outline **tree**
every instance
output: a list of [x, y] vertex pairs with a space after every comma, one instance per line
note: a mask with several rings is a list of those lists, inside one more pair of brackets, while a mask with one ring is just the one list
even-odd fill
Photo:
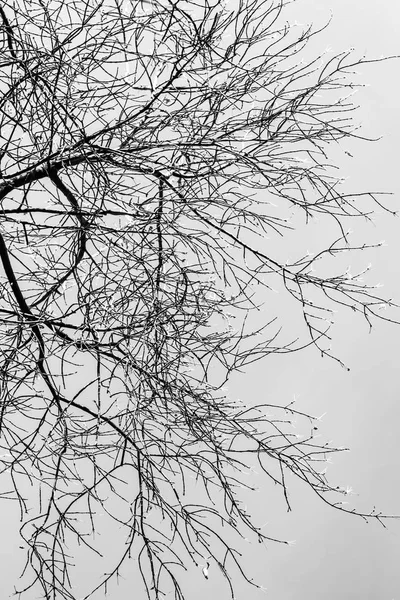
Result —
[[[223, 388], [231, 374], [268, 355], [295, 352], [310, 344], [330, 357], [329, 338], [334, 306], [346, 306], [367, 319], [393, 319], [380, 309], [394, 304], [379, 297], [373, 286], [342, 268], [341, 255], [370, 247], [352, 243], [346, 223], [370, 215], [374, 204], [383, 207], [378, 194], [345, 192], [326, 155], [335, 142], [358, 136], [352, 124], [354, 68], [368, 59], [353, 59], [351, 53], [307, 59], [307, 42], [322, 30], [300, 29], [283, 21], [284, 0], [208, 1], [18, 0], [0, 10], [2, 26], [1, 77], [1, 203], [0, 255], [2, 263], [0, 312], [2, 323], [1, 431], [3, 498], [18, 501], [28, 558], [20, 592], [41, 588], [44, 598], [75, 600], [72, 561], [87, 551], [107, 556], [107, 573], [92, 588], [106, 588], [134, 554], [148, 598], [160, 598], [171, 589], [178, 600], [184, 598], [180, 575], [189, 565], [218, 565], [232, 595], [235, 568], [254, 586], [243, 571], [234, 536], [249, 536], [261, 543], [272, 539], [254, 523], [240, 500], [244, 471], [257, 462], [271, 483], [279, 487], [290, 510], [288, 483], [295, 476], [333, 508], [353, 513], [336, 499], [347, 491], [330, 484], [320, 466], [335, 449], [314, 439], [315, 419], [291, 406], [244, 406]], [[319, 252], [288, 259], [279, 243], [292, 228], [317, 216], [334, 224], [336, 235]], [[251, 328], [252, 311], [259, 309], [258, 287], [267, 295], [274, 288], [289, 297], [303, 324], [304, 336], [289, 340], [279, 317], [272, 311], [260, 326]], [[111, 557], [93, 535], [104, 526], [101, 516], [121, 526], [121, 544]], [[290, 423], [295, 416], [309, 423], [309, 436], [296, 437]], [[359, 517], [381, 521], [386, 517], [374, 511]]]

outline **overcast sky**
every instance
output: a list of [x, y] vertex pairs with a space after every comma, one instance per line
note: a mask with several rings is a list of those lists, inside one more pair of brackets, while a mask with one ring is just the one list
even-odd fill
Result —
[[[400, 454], [398, 445], [400, 416], [398, 339], [400, 328], [381, 323], [369, 334], [366, 326], [351, 314], [341, 315], [335, 329], [334, 349], [352, 370], [348, 372], [311, 351], [284, 357], [276, 357], [254, 366], [235, 383], [235, 392], [250, 403], [265, 400], [265, 394], [276, 403], [285, 404], [296, 396], [299, 409], [319, 415], [326, 413], [320, 427], [321, 437], [333, 440], [335, 445], [351, 447], [351, 452], [336, 457], [329, 469], [330, 476], [338, 485], [351, 486], [358, 495], [348, 498], [358, 510], [369, 510], [374, 506], [386, 513], [400, 513]], [[290, 547], [271, 544], [263, 554], [258, 547], [249, 549], [246, 561], [256, 579], [266, 587], [266, 593], [239, 586], [238, 600], [378, 600], [400, 600], [400, 522], [390, 522], [386, 531], [377, 524], [366, 525], [362, 520], [342, 514], [325, 506], [297, 484], [292, 491], [293, 513], [286, 513], [284, 505], [260, 477], [260, 493], [248, 498], [249, 507], [262, 522], [268, 521], [272, 534], [297, 542]], [[398, 111], [400, 92], [400, 60], [359, 68], [363, 80], [370, 85], [357, 94], [361, 107], [358, 115], [367, 136], [384, 138], [375, 144], [358, 145], [355, 159], [343, 162], [343, 174], [349, 177], [348, 183], [352, 190], [376, 190], [393, 192], [392, 204], [398, 206], [400, 198], [398, 141], [400, 134]], [[350, 47], [371, 57], [400, 53], [399, 40], [400, 6], [397, 0], [298, 0], [296, 7], [291, 8], [298, 21], [322, 24], [333, 11], [332, 25], [319, 38], [321, 53], [327, 45], [337, 52]], [[372, 257], [376, 281], [383, 283], [385, 296], [400, 298], [400, 220], [378, 214], [376, 228], [368, 230], [377, 242], [384, 237], [387, 245]], [[8, 598], [24, 556], [12, 531], [17, 522], [17, 513], [11, 509], [0, 516], [0, 549], [1, 555], [0, 598]], [[219, 577], [210, 570], [210, 579], [194, 590], [190, 600], [200, 600], [205, 594], [211, 599], [220, 597], [221, 589]], [[127, 583], [110, 591], [109, 600], [139, 600]], [[82, 565], [82, 579], [91, 565]]]
[[[248, 397], [267, 387], [269, 394], [283, 402], [296, 395], [299, 407], [318, 415], [326, 413], [320, 429], [321, 435], [339, 445], [350, 447], [352, 452], [336, 456], [327, 474], [339, 484], [352, 487], [357, 495], [348, 498], [359, 511], [375, 507], [387, 513], [400, 513], [400, 454], [398, 445], [400, 416], [399, 390], [400, 354], [398, 348], [399, 329], [379, 323], [370, 335], [365, 325], [350, 314], [341, 314], [334, 332], [334, 349], [351, 369], [349, 373], [332, 362], [320, 359], [312, 352], [274, 359], [262, 365], [256, 365], [243, 381], [243, 394], [250, 381], [253, 388]], [[293, 495], [294, 511], [288, 515], [281, 504], [268, 511], [268, 491], [258, 505], [265, 506], [266, 520], [273, 525], [273, 532], [296, 542], [294, 546], [270, 546], [267, 557], [258, 558], [255, 550], [252, 557], [258, 566], [258, 573], [267, 589], [267, 594], [255, 593], [254, 598], [277, 600], [400, 600], [400, 522], [390, 522], [387, 531], [375, 524], [367, 525], [361, 520], [341, 514], [325, 506], [299, 487]], [[350, 189], [393, 191], [392, 205], [398, 208], [400, 198], [398, 141], [400, 132], [399, 110], [400, 60], [359, 68], [363, 82], [370, 84], [356, 96], [361, 107], [358, 115], [365, 135], [373, 137], [384, 136], [380, 142], [356, 146], [357, 152], [353, 160], [343, 163], [343, 175], [347, 176]], [[368, 57], [400, 54], [399, 38], [400, 6], [396, 0], [381, 2], [374, 0], [299, 0], [296, 7], [297, 20], [322, 24], [332, 10], [333, 18], [330, 28], [321, 34], [318, 43], [337, 52], [353, 46], [359, 54], [366, 53]], [[386, 239], [386, 247], [372, 253], [374, 280], [383, 283], [384, 296], [400, 298], [400, 221], [381, 214], [377, 218], [377, 227], [367, 230], [376, 241]]]

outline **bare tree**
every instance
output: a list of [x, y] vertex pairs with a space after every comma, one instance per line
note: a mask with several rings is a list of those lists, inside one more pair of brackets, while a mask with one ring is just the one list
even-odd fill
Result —
[[[245, 471], [256, 462], [290, 507], [287, 481], [297, 477], [324, 501], [343, 511], [354, 512], [336, 500], [345, 491], [330, 484], [320, 466], [335, 449], [314, 439], [314, 418], [289, 406], [244, 406], [223, 391], [229, 376], [255, 360], [312, 346], [330, 357], [329, 336], [333, 310], [339, 303], [367, 319], [390, 317], [379, 309], [389, 305], [360, 276], [342, 269], [341, 254], [369, 247], [353, 245], [347, 233], [348, 223], [369, 216], [380, 196], [368, 192], [346, 193], [328, 160], [327, 149], [344, 138], [358, 137], [352, 122], [354, 69], [367, 59], [353, 59], [350, 53], [309, 59], [306, 45], [318, 31], [288, 25], [281, 13], [286, 2], [274, 0], [176, 0], [12, 0], [1, 8], [1, 178], [0, 250], [1, 262], [1, 466], [4, 497], [19, 503], [27, 560], [19, 591], [41, 588], [44, 599], [74, 599], [73, 560], [89, 551], [107, 558], [106, 574], [89, 589], [106, 588], [134, 555], [149, 599], [158, 599], [172, 589], [175, 599], [184, 599], [181, 574], [191, 565], [218, 565], [233, 596], [235, 569], [254, 586], [243, 570], [237, 546], [245, 535], [261, 543], [271, 539], [252, 519], [239, 499]], [[294, 225], [317, 216], [331, 224], [334, 237], [317, 253], [289, 260], [280, 242]], [[254, 330], [251, 314], [261, 300], [256, 288], [267, 298], [273, 287], [289, 298], [303, 325], [303, 337], [290, 338], [279, 315], [270, 308], [264, 323]], [[120, 546], [109, 553], [94, 536], [107, 520], [120, 526]], [[301, 439], [293, 433], [292, 418], [304, 418], [310, 435]], [[382, 521], [383, 515], [373, 512], [360, 517]]]

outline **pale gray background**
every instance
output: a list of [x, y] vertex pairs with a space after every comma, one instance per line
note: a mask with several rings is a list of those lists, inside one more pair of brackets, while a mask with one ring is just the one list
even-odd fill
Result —
[[[327, 412], [319, 428], [322, 439], [333, 439], [335, 445], [351, 446], [351, 452], [335, 457], [328, 473], [337, 484], [351, 486], [357, 494], [348, 498], [358, 510], [369, 510], [375, 505], [385, 513], [400, 513], [400, 456], [398, 440], [400, 417], [399, 388], [399, 327], [378, 323], [371, 335], [363, 323], [348, 313], [340, 313], [335, 327], [333, 348], [351, 368], [350, 373], [312, 351], [285, 357], [275, 357], [249, 369], [247, 374], [236, 380], [231, 393], [251, 403], [266, 401], [285, 404], [296, 396], [299, 408], [319, 415]], [[388, 530], [329, 509], [300, 486], [295, 486], [292, 493], [294, 511], [288, 515], [280, 498], [260, 479], [261, 493], [245, 498], [260, 523], [268, 521], [269, 534], [297, 541], [293, 547], [271, 545], [262, 553], [259, 546], [249, 547], [246, 562], [254, 577], [268, 589], [265, 593], [238, 585], [238, 600], [400, 600], [400, 521], [388, 523]], [[354, 144], [355, 159], [340, 159], [343, 175], [349, 176], [348, 185], [352, 190], [383, 190], [395, 192], [390, 203], [400, 209], [399, 159], [398, 144], [400, 129], [398, 113], [400, 92], [400, 60], [359, 68], [360, 80], [371, 85], [359, 92], [356, 98], [361, 105], [358, 116], [366, 136], [385, 136], [375, 144]], [[400, 7], [397, 0], [299, 0], [288, 12], [299, 21], [323, 24], [332, 9], [334, 17], [329, 29], [320, 35], [314, 46], [322, 52], [328, 45], [336, 52], [354, 46], [359, 54], [367, 53], [370, 58], [400, 53], [399, 31]], [[400, 220], [378, 214], [375, 228], [367, 228], [368, 235], [376, 241], [385, 238], [387, 246], [370, 254], [366, 262], [373, 261], [375, 280], [384, 283], [383, 294], [400, 299]], [[9, 597], [24, 557], [14, 530], [19, 521], [16, 506], [3, 502], [0, 518], [0, 599]], [[187, 579], [188, 587], [194, 585], [190, 600], [222, 598], [221, 578], [210, 569], [210, 581]], [[112, 600], [145, 599], [135, 586], [135, 563], [132, 563], [132, 578], [126, 569], [126, 582], [111, 588], [108, 597]], [[80, 565], [82, 583], [91, 569], [90, 564]], [[32, 594], [29, 600], [40, 596]]]

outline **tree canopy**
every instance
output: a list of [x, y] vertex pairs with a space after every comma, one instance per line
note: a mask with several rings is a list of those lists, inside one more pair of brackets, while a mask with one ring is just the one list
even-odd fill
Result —
[[[106, 589], [134, 556], [148, 599], [158, 599], [171, 590], [176, 599], [183, 600], [182, 574], [189, 565], [218, 565], [234, 598], [235, 570], [255, 585], [243, 570], [237, 546], [245, 535], [262, 544], [272, 538], [251, 519], [240, 499], [240, 488], [248, 485], [243, 474], [256, 462], [290, 507], [288, 483], [293, 475], [334, 508], [355, 513], [336, 499], [347, 491], [331, 485], [320, 465], [337, 449], [314, 439], [315, 419], [292, 405], [276, 406], [267, 400], [256, 406], [245, 406], [224, 388], [230, 376], [255, 360], [312, 347], [335, 360], [329, 346], [334, 307], [345, 306], [367, 320], [395, 318], [380, 309], [393, 305], [362, 279], [363, 271], [350, 274], [339, 257], [369, 247], [352, 243], [348, 225], [360, 218], [372, 218], [374, 206], [385, 208], [378, 193], [347, 191], [328, 156], [338, 143], [360, 135], [353, 124], [354, 71], [359, 64], [375, 61], [354, 57], [352, 52], [310, 57], [308, 42], [321, 31], [288, 23], [284, 0], [142, 0], [14, 0], [0, 8], [1, 35], [0, 106], [0, 211], [1, 434], [3, 498], [18, 501], [28, 562], [18, 591], [41, 590], [44, 598], [77, 600], [73, 576], [73, 561], [90, 551], [108, 561], [104, 576], [88, 583], [87, 599], [93, 589]], [[320, 251], [289, 258], [285, 238], [297, 225], [317, 218], [330, 224], [331, 237]], [[291, 336], [274, 304], [259, 312], [260, 288], [264, 297], [289, 297], [303, 333]], [[121, 543], [110, 552], [95, 539], [105, 520], [120, 527]], [[302, 438], [293, 433], [292, 419], [301, 418], [309, 423], [309, 436]], [[265, 319], [253, 327], [252, 312]], [[360, 515], [382, 521], [380, 512]]]

